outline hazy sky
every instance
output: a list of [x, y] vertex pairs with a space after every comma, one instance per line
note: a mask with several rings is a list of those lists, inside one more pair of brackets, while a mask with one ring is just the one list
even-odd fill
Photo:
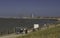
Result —
[[32, 12], [35, 16], [60, 16], [60, 0], [0, 0], [0, 16], [31, 16]]

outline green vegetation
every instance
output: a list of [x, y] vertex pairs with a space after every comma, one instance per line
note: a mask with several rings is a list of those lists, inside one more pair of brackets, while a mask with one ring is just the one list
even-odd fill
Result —
[[35, 32], [32, 32], [32, 33], [21, 36], [17, 37], [18, 38], [60, 38], [60, 26], [58, 26], [56, 27], [44, 30], [40, 30]]

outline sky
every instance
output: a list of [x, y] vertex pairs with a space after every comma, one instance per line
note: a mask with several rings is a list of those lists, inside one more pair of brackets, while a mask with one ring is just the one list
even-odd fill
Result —
[[59, 17], [60, 15], [60, 0], [0, 0], [0, 16], [3, 17], [1, 16], [5, 17], [9, 17], [8, 16], [12, 17], [16, 17], [27, 16], [31, 16], [31, 14], [34, 14], [34, 16], [52, 16]]

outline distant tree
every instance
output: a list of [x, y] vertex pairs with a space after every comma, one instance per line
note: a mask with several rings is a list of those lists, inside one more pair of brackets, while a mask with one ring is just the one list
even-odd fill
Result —
[[40, 16], [37, 16], [37, 18], [40, 18]]

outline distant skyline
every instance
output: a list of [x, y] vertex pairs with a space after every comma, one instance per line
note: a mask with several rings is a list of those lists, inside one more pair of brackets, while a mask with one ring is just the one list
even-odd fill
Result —
[[27, 16], [31, 16], [33, 12], [34, 16], [50, 16], [59, 17], [60, 15], [60, 0], [0, 0], [0, 18], [1, 16], [6, 17], [16, 17]]

